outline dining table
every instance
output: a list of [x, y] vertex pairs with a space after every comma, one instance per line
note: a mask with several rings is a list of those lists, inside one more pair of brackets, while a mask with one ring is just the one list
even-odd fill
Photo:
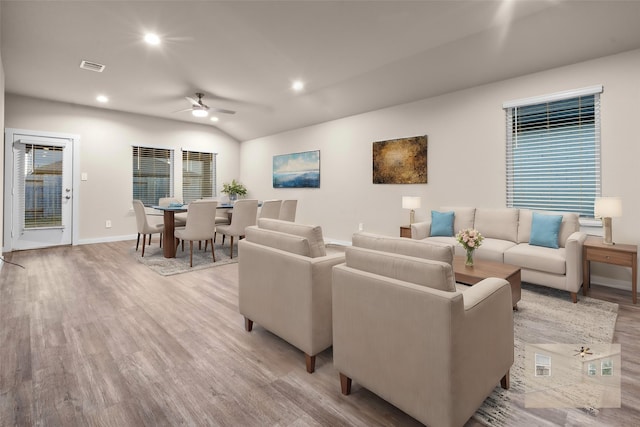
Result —
[[[167, 206], [161, 206], [153, 205], [152, 208], [163, 212], [163, 221], [164, 225], [163, 236], [163, 254], [165, 258], [175, 258], [176, 249], [175, 234], [175, 214], [178, 213], [187, 212], [187, 205], [181, 205], [174, 204]], [[233, 209], [233, 204], [218, 204], [217, 209]]]

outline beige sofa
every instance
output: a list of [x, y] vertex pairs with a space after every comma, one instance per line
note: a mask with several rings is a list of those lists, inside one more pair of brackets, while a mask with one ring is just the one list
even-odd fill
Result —
[[431, 236], [431, 220], [411, 225], [413, 239], [456, 244], [456, 255], [464, 255], [464, 250], [455, 238], [455, 233], [462, 229], [469, 228], [476, 228], [485, 238], [480, 248], [475, 251], [474, 257], [520, 266], [522, 281], [554, 288], [571, 292], [572, 301], [577, 303], [577, 293], [582, 284], [582, 246], [587, 234], [579, 231], [580, 227], [578, 215], [573, 213], [564, 213], [559, 232], [557, 249], [529, 244], [533, 212], [526, 209], [488, 209], [468, 207], [442, 207], [439, 212], [454, 212], [453, 236]]
[[333, 268], [333, 346], [334, 366], [339, 371], [342, 391], [346, 396], [350, 393], [353, 380], [396, 406], [421, 422], [432, 427], [463, 425], [499, 383], [506, 389], [509, 385], [509, 371], [514, 359], [514, 343], [511, 292], [509, 284], [503, 279], [488, 278], [463, 292], [456, 291], [452, 267], [453, 251], [451, 245], [441, 245], [396, 238], [388, 238], [357, 234], [353, 240], [353, 247], [347, 248], [345, 263]]
[[304, 352], [308, 373], [314, 372], [316, 355], [332, 345], [331, 283], [331, 270], [334, 265], [344, 262], [344, 253], [327, 255], [320, 226], [312, 226], [271, 219], [259, 219], [258, 226], [246, 227], [246, 238], [239, 242], [239, 311], [245, 318], [245, 329], [251, 332], [254, 321]]

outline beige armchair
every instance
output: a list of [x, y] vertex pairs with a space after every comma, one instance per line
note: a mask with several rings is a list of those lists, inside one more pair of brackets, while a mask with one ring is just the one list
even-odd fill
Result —
[[333, 346], [334, 366], [340, 374], [342, 394], [350, 395], [353, 380], [396, 406], [428, 426], [462, 426], [499, 383], [505, 388], [509, 388], [509, 370], [515, 359], [510, 285], [502, 279], [489, 278], [463, 292], [456, 291], [451, 263], [418, 258], [419, 245], [406, 246], [394, 240], [390, 245], [402, 253], [406, 248], [413, 256], [368, 249], [355, 246], [347, 249], [345, 263], [333, 268]]
[[304, 352], [307, 372], [314, 372], [316, 355], [332, 345], [331, 286], [331, 270], [334, 265], [344, 262], [344, 254], [327, 255], [320, 227], [269, 219], [260, 219], [258, 225], [246, 228], [246, 238], [239, 242], [239, 311], [245, 318], [245, 329], [251, 331], [255, 322]]

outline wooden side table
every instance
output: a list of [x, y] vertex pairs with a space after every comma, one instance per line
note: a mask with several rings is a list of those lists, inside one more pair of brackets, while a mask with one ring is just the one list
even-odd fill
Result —
[[632, 271], [632, 298], [633, 304], [637, 304], [637, 245], [622, 244], [606, 245], [602, 243], [602, 238], [590, 236], [583, 242], [583, 295], [587, 295], [588, 288], [590, 287], [590, 262], [592, 261], [627, 267], [630, 267]]
[[410, 225], [400, 226], [400, 237], [408, 238], [412, 238], [411, 227]]

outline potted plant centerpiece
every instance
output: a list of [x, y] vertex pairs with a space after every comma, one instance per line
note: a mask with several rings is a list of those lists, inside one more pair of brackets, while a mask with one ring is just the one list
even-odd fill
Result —
[[223, 183], [223, 187], [221, 192], [228, 195], [231, 202], [237, 201], [238, 196], [245, 196], [247, 193], [247, 189], [242, 183], [236, 182], [234, 178], [231, 183]]

